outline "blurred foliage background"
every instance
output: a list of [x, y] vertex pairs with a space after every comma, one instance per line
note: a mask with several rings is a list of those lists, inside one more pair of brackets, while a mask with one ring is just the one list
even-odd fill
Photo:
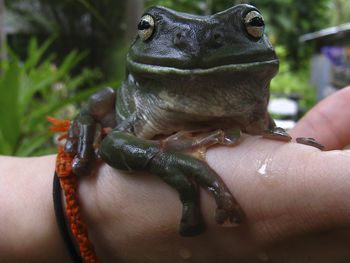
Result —
[[80, 106], [88, 96], [102, 86], [111, 86], [117, 88], [123, 78], [125, 70], [124, 57], [135, 33], [138, 20], [144, 9], [153, 5], [163, 5], [178, 10], [203, 15], [214, 13], [240, 3], [249, 3], [258, 7], [264, 16], [267, 27], [266, 32], [274, 45], [281, 60], [280, 73], [273, 79], [271, 89], [276, 92], [297, 93], [301, 96], [301, 105], [307, 109], [315, 104], [315, 90], [308, 84], [309, 68], [309, 61], [314, 49], [312, 45], [300, 44], [299, 37], [303, 34], [347, 22], [350, 17], [350, 0], [255, 0], [249, 1], [215, 0], [51, 0], [0, 0], [0, 46], [1, 50], [0, 77], [0, 154], [27, 156], [46, 154], [55, 152], [55, 146], [52, 140], [53, 134], [47, 130], [49, 125], [44, 115], [53, 115], [59, 118], [70, 119], [77, 113]]

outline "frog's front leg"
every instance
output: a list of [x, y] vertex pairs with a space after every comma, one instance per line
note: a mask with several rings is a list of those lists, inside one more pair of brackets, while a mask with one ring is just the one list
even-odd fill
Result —
[[160, 141], [145, 140], [136, 137], [129, 133], [113, 130], [104, 139], [99, 150], [99, 154], [104, 161], [113, 167], [124, 170], [149, 172], [158, 176], [178, 191], [183, 205], [183, 213], [179, 228], [180, 235], [191, 236], [201, 233], [204, 229], [202, 218], [200, 214], [199, 207], [198, 192], [192, 180], [198, 182], [201, 186], [206, 188], [213, 194], [217, 204], [215, 220], [220, 224], [228, 221], [235, 224], [241, 223], [244, 217], [243, 212], [226, 186], [219, 176], [204, 162], [192, 157], [164, 147]]
[[69, 130], [65, 147], [65, 152], [76, 154], [73, 161], [72, 166], [73, 172], [77, 175], [88, 175], [90, 172], [95, 159], [95, 148], [99, 147], [99, 142], [102, 138], [102, 132], [97, 128], [116, 127], [115, 116], [115, 91], [111, 88], [107, 87], [101, 89], [90, 97], [86, 105], [72, 122]]

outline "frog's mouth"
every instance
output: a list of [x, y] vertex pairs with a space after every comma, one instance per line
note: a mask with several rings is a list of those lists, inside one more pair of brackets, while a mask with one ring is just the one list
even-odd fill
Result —
[[245, 72], [249, 71], [253, 69], [258, 69], [271, 66], [276, 67], [276, 71], [277, 71], [279, 63], [278, 59], [267, 60], [258, 62], [252, 62], [233, 64], [227, 64], [215, 66], [208, 68], [189, 68], [187, 69], [172, 67], [141, 63], [133, 61], [128, 55], [127, 58], [127, 66], [130, 71], [134, 73], [143, 73], [159, 75], [195, 75], [208, 75], [218, 73], [230, 73]]

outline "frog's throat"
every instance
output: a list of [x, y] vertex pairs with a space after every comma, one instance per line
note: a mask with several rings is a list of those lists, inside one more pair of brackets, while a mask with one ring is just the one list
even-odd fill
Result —
[[130, 56], [127, 56], [127, 66], [130, 71], [134, 73], [144, 73], [160, 75], [167, 75], [171, 74], [176, 75], [207, 75], [220, 72], [230, 72], [228, 73], [237, 72], [242, 72], [250, 70], [254, 68], [259, 68], [267, 66], [273, 66], [278, 67], [279, 62], [278, 59], [269, 60], [257, 62], [244, 63], [238, 64], [231, 64], [221, 65], [203, 69], [199, 68], [189, 69], [182, 69], [180, 68], [163, 66], [147, 64], [136, 62], [131, 59]]

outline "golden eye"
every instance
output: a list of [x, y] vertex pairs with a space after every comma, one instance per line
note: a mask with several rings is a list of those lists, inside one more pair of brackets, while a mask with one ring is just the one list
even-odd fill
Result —
[[142, 41], [145, 41], [149, 39], [152, 35], [154, 31], [154, 20], [152, 16], [148, 15], [144, 15], [141, 19], [138, 25], [138, 34]]
[[264, 32], [264, 26], [265, 28], [264, 20], [262, 16], [259, 12], [254, 10], [247, 13], [244, 19], [245, 26], [248, 33], [250, 35], [255, 38], [259, 38], [263, 36]]

